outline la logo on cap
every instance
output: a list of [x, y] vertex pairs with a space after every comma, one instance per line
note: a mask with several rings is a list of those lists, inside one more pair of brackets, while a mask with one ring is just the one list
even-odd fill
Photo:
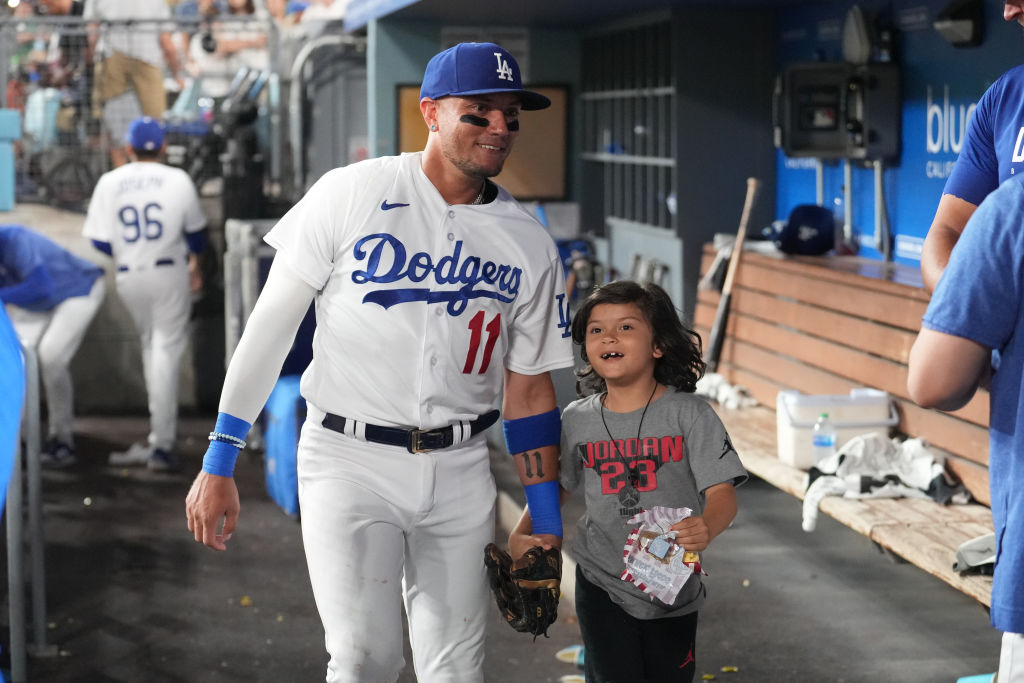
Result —
[[503, 59], [503, 53], [499, 52], [493, 52], [494, 56], [496, 57], [498, 66], [497, 69], [498, 78], [503, 80], [514, 81], [513, 72], [507, 60]]

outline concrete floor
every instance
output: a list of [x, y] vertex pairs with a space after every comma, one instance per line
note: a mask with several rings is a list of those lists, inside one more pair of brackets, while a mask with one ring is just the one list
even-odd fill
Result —
[[[284, 514], [265, 494], [260, 455], [244, 454], [236, 472], [243, 504], [241, 524], [228, 553], [216, 553], [195, 544], [185, 528], [183, 500], [200, 460], [213, 416], [182, 419], [184, 475], [167, 475], [105, 467], [106, 454], [145, 435], [146, 421], [137, 417], [85, 417], [78, 419], [79, 464], [70, 470], [44, 473], [48, 645], [56, 645], [56, 656], [29, 658], [29, 681], [111, 683], [290, 682], [323, 680], [326, 663], [321, 628], [308, 583], [298, 521]], [[729, 683], [820, 682], [936, 683], [994, 670], [1000, 641], [979, 604], [910, 565], [895, 563], [866, 539], [823, 516], [814, 535], [801, 532], [799, 502], [757, 479], [739, 489], [740, 512], [735, 524], [704, 554], [711, 598], [701, 617], [697, 652], [698, 672]], [[548, 639], [532, 640], [505, 627], [494, 609], [489, 632], [486, 669], [488, 682], [556, 681], [577, 671], [554, 657], [559, 649], [581, 641], [568, 603]], [[500, 485], [518, 499], [503, 457], [496, 455], [494, 468]], [[6, 605], [0, 605], [0, 642], [7, 647]], [[575, 498], [566, 507], [567, 524], [581, 511]], [[404, 683], [416, 680], [409, 666], [399, 680]], [[735, 673], [722, 673], [722, 667], [738, 667]]]

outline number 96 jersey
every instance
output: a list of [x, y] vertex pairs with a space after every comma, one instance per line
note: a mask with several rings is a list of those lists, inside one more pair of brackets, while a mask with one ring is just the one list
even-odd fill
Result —
[[91, 198], [83, 231], [86, 238], [110, 243], [113, 257], [118, 266], [129, 270], [150, 268], [168, 262], [184, 264], [189, 250], [183, 235], [204, 229], [206, 223], [193, 182], [185, 171], [156, 162], [132, 162], [101, 175]]
[[559, 256], [555, 244], [544, 228], [501, 187], [495, 200], [481, 205], [448, 205], [421, 169], [421, 152], [365, 161], [326, 173], [265, 237], [289, 267], [317, 291], [313, 360], [301, 379], [302, 396], [322, 410], [373, 424], [433, 428], [473, 418], [493, 408], [503, 385], [503, 367], [528, 376], [572, 365], [569, 311]]

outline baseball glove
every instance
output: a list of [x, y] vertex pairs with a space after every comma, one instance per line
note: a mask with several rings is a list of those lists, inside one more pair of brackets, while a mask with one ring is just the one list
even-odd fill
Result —
[[519, 632], [531, 633], [536, 637], [543, 634], [547, 638], [547, 628], [556, 621], [559, 597], [562, 559], [559, 549], [546, 550], [536, 545], [514, 562], [508, 554], [492, 542], [486, 546], [484, 556], [491, 589], [495, 597], [498, 608], [511, 627]]

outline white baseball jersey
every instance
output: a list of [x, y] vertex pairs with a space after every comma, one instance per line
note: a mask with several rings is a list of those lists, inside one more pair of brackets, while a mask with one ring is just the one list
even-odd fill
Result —
[[85, 237], [109, 243], [117, 266], [116, 284], [121, 299], [130, 313], [142, 343], [144, 374], [151, 420], [150, 446], [168, 451], [173, 449], [176, 437], [179, 368], [181, 357], [187, 345], [191, 302], [187, 264], [188, 250], [185, 234], [201, 230], [206, 224], [194, 185], [185, 171], [156, 162], [134, 162], [105, 173], [98, 182], [92, 196], [83, 230]]
[[179, 265], [187, 260], [188, 250], [184, 235], [204, 229], [206, 223], [193, 182], [185, 171], [156, 162], [134, 162], [115, 169], [102, 175], [93, 192], [83, 230], [85, 237], [111, 244], [114, 260], [120, 267], [150, 267], [167, 258]]
[[503, 366], [522, 374], [535, 374], [573, 365], [569, 311], [559, 256], [554, 242], [541, 225], [502, 188], [493, 202], [479, 205], [448, 205], [421, 169], [421, 153], [368, 160], [326, 173], [265, 237], [292, 270], [315, 289], [317, 326], [313, 341], [313, 360], [302, 377], [301, 394], [319, 409], [372, 424], [433, 428], [476, 417], [493, 408], [503, 385]]

